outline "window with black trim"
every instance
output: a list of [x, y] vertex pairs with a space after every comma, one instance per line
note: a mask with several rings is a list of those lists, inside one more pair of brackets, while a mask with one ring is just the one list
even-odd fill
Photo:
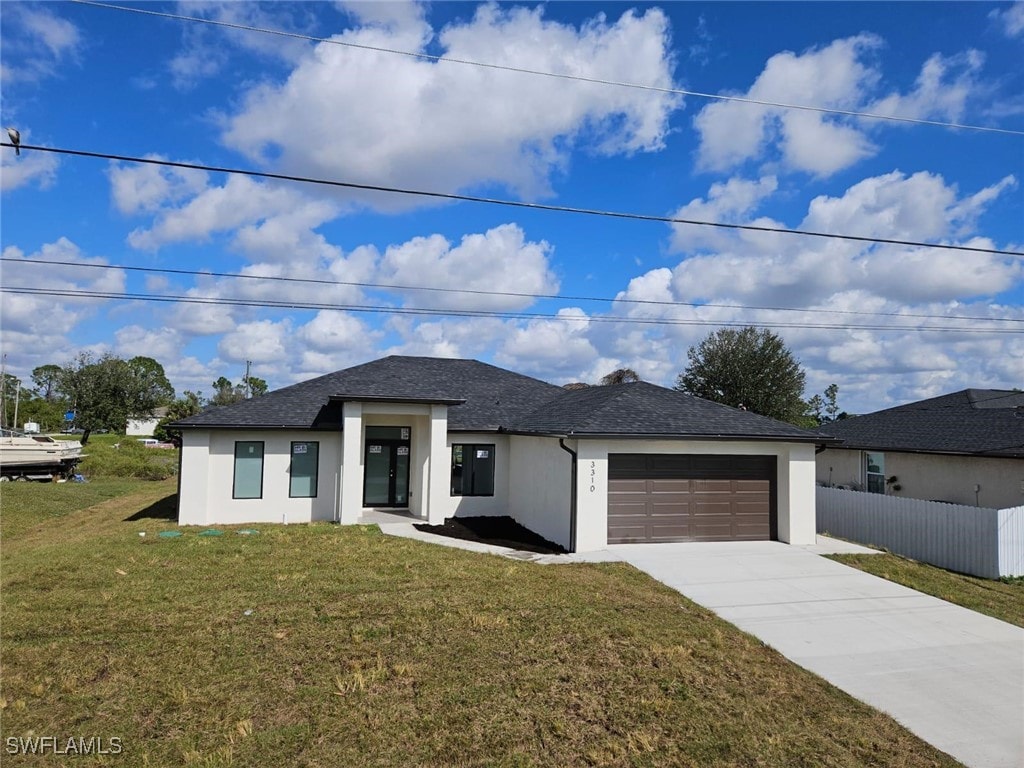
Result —
[[318, 442], [306, 442], [291, 442], [290, 485], [289, 496], [293, 498], [311, 498], [317, 496], [318, 465]]
[[262, 485], [264, 450], [264, 443], [260, 441], [235, 441], [233, 491], [233, 499], [262, 499]]
[[495, 446], [491, 444], [452, 444], [451, 496], [494, 496], [494, 468]]

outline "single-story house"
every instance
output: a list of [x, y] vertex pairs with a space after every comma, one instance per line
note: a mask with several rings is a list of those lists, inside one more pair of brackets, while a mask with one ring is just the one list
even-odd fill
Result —
[[368, 510], [394, 510], [436, 525], [453, 516], [506, 515], [549, 540], [575, 551], [600, 549], [608, 543], [774, 539], [800, 545], [815, 543], [814, 451], [825, 438], [810, 431], [643, 382], [570, 390], [474, 360], [391, 356], [280, 389], [257, 398], [207, 410], [175, 423], [182, 431], [178, 519], [182, 525], [331, 521], [352, 525]]
[[149, 414], [132, 417], [127, 420], [126, 428], [125, 432], [126, 436], [152, 436], [160, 421], [167, 416], [169, 409], [166, 407], [160, 407], [155, 409]]
[[969, 389], [827, 424], [817, 431], [842, 441], [817, 455], [816, 478], [820, 484], [916, 498], [1003, 509], [1024, 504], [1024, 392], [988, 389]]

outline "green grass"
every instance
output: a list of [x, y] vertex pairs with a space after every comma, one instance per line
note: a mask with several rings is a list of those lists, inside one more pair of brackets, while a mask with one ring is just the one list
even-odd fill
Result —
[[[849, 697], [678, 594], [624, 564], [543, 566], [383, 536], [376, 528], [332, 525], [258, 526], [259, 534], [200, 537], [196, 528], [173, 540], [156, 536], [173, 525], [173, 480], [57, 518], [42, 511], [49, 486], [26, 486], [39, 492], [38, 521], [5, 538], [2, 551], [2, 735], [40, 734], [118, 736], [126, 754], [101, 764], [148, 766], [950, 766], [957, 764], [886, 717]], [[18, 766], [52, 765], [48, 757], [18, 757]], [[100, 765], [96, 757], [78, 757], [74, 765]]]
[[947, 601], [1024, 628], [1024, 579], [989, 580], [956, 573], [888, 553], [865, 555], [832, 555], [832, 559], [864, 571]]
[[49, 535], [60, 534], [60, 525], [47, 525], [57, 519], [107, 500], [125, 495], [151, 485], [142, 480], [119, 478], [101, 478], [84, 483], [46, 483], [8, 482], [0, 484], [0, 542], [19, 535], [30, 528], [43, 526]]

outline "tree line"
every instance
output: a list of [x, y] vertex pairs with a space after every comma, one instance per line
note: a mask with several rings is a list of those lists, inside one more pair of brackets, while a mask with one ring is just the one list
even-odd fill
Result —
[[[151, 417], [158, 409], [167, 408], [167, 421], [192, 415], [209, 405], [224, 405], [265, 393], [268, 387], [266, 380], [250, 376], [238, 385], [222, 376], [212, 383], [214, 393], [207, 400], [200, 392], [186, 391], [179, 397], [167, 377], [163, 365], [151, 357], [141, 356], [125, 359], [109, 354], [98, 356], [85, 352], [63, 365], [48, 364], [37, 367], [31, 373], [32, 387], [5, 372], [1, 382], [0, 426], [17, 428], [28, 422], [38, 423], [44, 431], [54, 431], [65, 425], [89, 432], [103, 430], [123, 432], [129, 419]], [[64, 417], [74, 415], [70, 421]]]

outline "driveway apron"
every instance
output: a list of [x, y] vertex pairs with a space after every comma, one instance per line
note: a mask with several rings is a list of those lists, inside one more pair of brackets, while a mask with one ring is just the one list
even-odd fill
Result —
[[608, 548], [614, 554], [773, 647], [783, 655], [869, 705], [886, 712], [918, 736], [964, 763], [979, 768], [1019, 768], [1024, 765], [1024, 630], [843, 565], [802, 549], [777, 542], [738, 542], [619, 545]]

